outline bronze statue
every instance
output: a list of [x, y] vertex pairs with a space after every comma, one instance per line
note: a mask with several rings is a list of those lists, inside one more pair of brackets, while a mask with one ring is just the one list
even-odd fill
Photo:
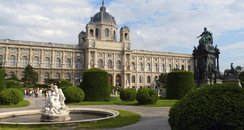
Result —
[[209, 44], [213, 44], [213, 40], [212, 33], [208, 31], [206, 27], [204, 27], [204, 30], [201, 35], [200, 34], [197, 38], [201, 37], [199, 41], [199, 43], [204, 45]]

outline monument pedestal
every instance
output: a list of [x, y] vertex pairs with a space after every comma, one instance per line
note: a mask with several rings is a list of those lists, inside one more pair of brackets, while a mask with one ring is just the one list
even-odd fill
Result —
[[232, 83], [239, 86], [240, 87], [242, 87], [239, 79], [226, 79], [221, 82], [226, 83]]
[[41, 117], [41, 122], [64, 122], [70, 120], [70, 118], [69, 113], [65, 115], [50, 115], [42, 114]]

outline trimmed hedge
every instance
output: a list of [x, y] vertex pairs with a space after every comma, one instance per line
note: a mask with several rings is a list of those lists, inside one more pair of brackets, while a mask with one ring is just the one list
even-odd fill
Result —
[[186, 93], [190, 90], [195, 86], [194, 84], [194, 80], [193, 73], [188, 71], [176, 71], [168, 74], [167, 79], [167, 87], [166, 98], [169, 99], [179, 99], [186, 95]]
[[5, 77], [5, 73], [4, 69], [0, 66], [0, 92], [5, 89], [6, 89], [6, 84]]
[[7, 80], [6, 83], [6, 88], [18, 88], [20, 86], [18, 82], [15, 80]]
[[108, 73], [106, 71], [96, 68], [92, 68], [87, 70], [83, 73], [83, 75], [82, 84], [80, 85], [86, 96], [85, 96], [84, 100], [87, 101], [109, 101], [110, 99], [110, 88], [111, 90], [109, 83]]
[[19, 89], [13, 88], [8, 88], [10, 89], [6, 89], [0, 92], [0, 104], [5, 105], [16, 104], [23, 100], [24, 96], [24, 95]]
[[78, 87], [72, 86], [68, 86], [70, 87], [65, 87], [63, 90], [63, 92], [66, 98], [65, 102], [68, 103], [76, 102], [80, 102], [83, 101], [83, 100], [85, 96], [84, 92], [83, 91], [83, 90]]
[[120, 91], [120, 99], [124, 101], [134, 101], [136, 98], [137, 93], [136, 89], [130, 88], [126, 88], [128, 89], [124, 89]]
[[156, 92], [150, 88], [140, 88], [137, 93], [136, 98], [136, 99], [138, 103], [138, 104], [142, 105], [151, 104], [155, 104], [157, 102], [158, 98], [158, 96]]
[[239, 87], [233, 86], [229, 84], [217, 84], [215, 85], [210, 85], [193, 90], [180, 100], [170, 109], [169, 116], [169, 120], [168, 120], [172, 130], [240, 130], [244, 129], [244, 89]]
[[70, 82], [66, 80], [62, 79], [59, 81], [58, 87], [59, 85], [59, 89], [60, 87], [61, 89], [67, 87], [74, 85]]

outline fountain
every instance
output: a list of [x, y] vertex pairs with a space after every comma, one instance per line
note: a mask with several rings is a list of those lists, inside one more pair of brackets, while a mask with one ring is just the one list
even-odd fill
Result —
[[17, 125], [57, 125], [61, 124], [76, 125], [76, 123], [87, 122], [92, 122], [96, 121], [109, 119], [114, 118], [119, 115], [119, 112], [112, 110], [105, 109], [83, 108], [69, 108], [65, 105], [64, 100], [65, 102], [65, 97], [61, 89], [58, 89], [58, 86], [54, 85], [51, 85], [51, 88], [52, 92], [50, 93], [48, 98], [41, 110], [34, 110], [16, 111], [6, 112], [0, 113], [0, 124]]

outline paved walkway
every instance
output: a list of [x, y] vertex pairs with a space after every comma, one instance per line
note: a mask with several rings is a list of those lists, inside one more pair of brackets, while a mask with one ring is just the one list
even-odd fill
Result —
[[[105, 129], [108, 130], [170, 130], [170, 127], [167, 120], [168, 120], [168, 113], [170, 108], [158, 107], [142, 107], [134, 106], [114, 105], [94, 105], [88, 106], [90, 105], [85, 105], [83, 106], [68, 106], [71, 107], [80, 107], [95, 108], [114, 109], [126, 110], [140, 114], [142, 117], [140, 121], [138, 123], [131, 125], [123, 127], [110, 129]], [[43, 98], [26, 98], [30, 103], [30, 105], [26, 107], [14, 108], [0, 108], [0, 112], [14, 111], [25, 110], [30, 110], [39, 109], [43, 106], [45, 99]]]

